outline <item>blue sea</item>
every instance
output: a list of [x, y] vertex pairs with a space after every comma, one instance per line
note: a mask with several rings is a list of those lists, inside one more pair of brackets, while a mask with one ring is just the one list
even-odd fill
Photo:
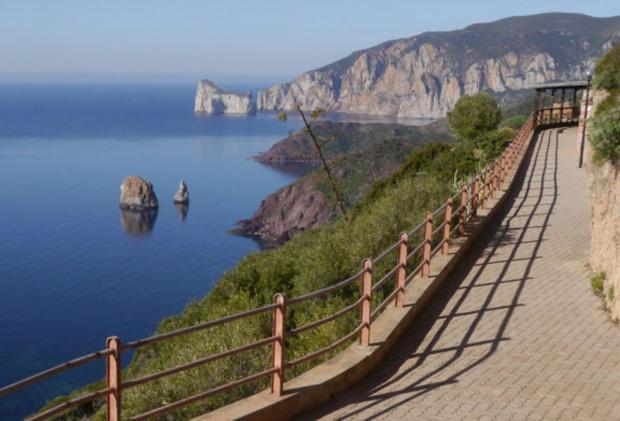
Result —
[[[124, 342], [151, 335], [162, 317], [180, 313], [191, 300], [204, 296], [223, 273], [244, 256], [261, 248], [255, 241], [226, 233], [239, 220], [250, 216], [266, 195], [300, 177], [308, 168], [297, 166], [269, 167], [247, 158], [267, 148], [301, 125], [295, 118], [282, 123], [272, 113], [246, 117], [196, 116], [193, 112], [194, 85], [109, 85], [47, 85], [27, 84], [19, 85], [0, 85], [0, 310], [0, 387], [80, 355], [103, 349], [107, 336], [118, 335]], [[103, 364], [95, 363], [54, 378], [0, 400], [0, 420], [22, 419], [53, 397], [103, 377]], [[121, 212], [118, 206], [121, 182], [127, 175], [140, 175], [153, 183], [160, 205], [158, 212], [139, 217]], [[190, 203], [187, 208], [175, 207], [172, 199], [181, 178], [189, 185]]]

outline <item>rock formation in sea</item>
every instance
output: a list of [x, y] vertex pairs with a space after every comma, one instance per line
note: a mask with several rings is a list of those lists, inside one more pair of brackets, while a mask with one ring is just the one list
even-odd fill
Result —
[[289, 83], [279, 84], [258, 92], [257, 105], [258, 110], [291, 110], [298, 103], [305, 111], [320, 107], [329, 112], [355, 113], [404, 118], [436, 118], [445, 116], [461, 96], [484, 91], [494, 93], [506, 100], [516, 91], [524, 89], [533, 84], [551, 81], [581, 79], [592, 67], [594, 60], [610, 48], [613, 42], [620, 40], [620, 17], [598, 18], [577, 14], [549, 13], [537, 15], [507, 18], [495, 22], [472, 25], [462, 30], [443, 32], [428, 32], [413, 37], [389, 41], [368, 49], [356, 52], [345, 58], [321, 68], [304, 73]]
[[215, 114], [253, 114], [256, 110], [255, 102], [251, 92], [228, 92], [218, 87], [209, 80], [203, 79], [198, 84], [195, 97], [194, 112], [198, 113]]
[[177, 190], [174, 196], [174, 203], [177, 204], [188, 204], [189, 202], [189, 195], [186, 183], [182, 180], [181, 180]]
[[120, 208], [129, 210], [138, 211], [148, 209], [154, 209], [158, 208], [158, 201], [155, 193], [152, 184], [143, 178], [136, 176], [128, 176], [123, 181], [120, 187], [121, 192], [120, 199]]

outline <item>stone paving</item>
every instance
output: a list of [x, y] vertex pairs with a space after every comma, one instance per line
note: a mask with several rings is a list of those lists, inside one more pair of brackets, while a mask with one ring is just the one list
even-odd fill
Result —
[[576, 128], [548, 130], [542, 133], [534, 146], [528, 169], [506, 209], [477, 249], [461, 264], [411, 330], [384, 362], [362, 383], [315, 412], [303, 415], [308, 419], [405, 419], [438, 420], [533, 419], [620, 420], [620, 328], [611, 322], [602, 308], [602, 301], [590, 291], [587, 263], [589, 248], [589, 222], [585, 175], [584, 169], [578, 169], [575, 148]]

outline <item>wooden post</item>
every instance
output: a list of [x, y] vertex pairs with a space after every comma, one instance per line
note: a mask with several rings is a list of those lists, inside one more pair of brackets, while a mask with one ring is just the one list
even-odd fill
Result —
[[535, 112], [534, 117], [537, 124], [540, 119], [541, 98], [541, 91], [538, 89], [536, 89], [535, 106]]
[[400, 233], [400, 243], [398, 259], [397, 263], [398, 267], [397, 274], [397, 280], [396, 287], [398, 291], [396, 297], [395, 303], [396, 307], [404, 307], [404, 295], [405, 287], [406, 271], [408, 248], [408, 233]]
[[370, 338], [370, 323], [371, 305], [372, 283], [372, 259], [366, 258], [363, 263], [364, 272], [362, 280], [361, 293], [363, 299], [361, 303], [360, 316], [362, 327], [360, 333], [360, 344], [363, 346], [368, 346]]
[[274, 296], [274, 303], [278, 305], [273, 311], [272, 322], [272, 336], [277, 337], [274, 341], [272, 347], [272, 366], [276, 371], [272, 373], [271, 386], [272, 393], [280, 397], [283, 392], [285, 364], [285, 337], [286, 325], [285, 321], [286, 315], [286, 298], [283, 294], [279, 293]]
[[433, 217], [432, 212], [427, 212], [426, 221], [424, 231], [423, 261], [422, 271], [421, 276], [425, 278], [429, 276], [430, 272], [430, 266], [432, 246]]
[[459, 225], [458, 229], [459, 235], [464, 235], [465, 231], [465, 225], [467, 216], [468, 194], [467, 185], [464, 185], [461, 194], [461, 206], [463, 206], [459, 215]]
[[447, 200], [444, 218], [445, 226], [444, 224], [443, 235], [442, 254], [447, 254], [449, 249], [450, 241], [451, 224], [452, 216], [452, 199], [450, 196]]
[[489, 171], [487, 168], [484, 173], [483, 195], [482, 206], [483, 209], [486, 209], [489, 195], [489, 182], [488, 184], [489, 176]]
[[107, 338], [106, 343], [107, 349], [113, 352], [107, 356], [106, 384], [108, 388], [112, 389], [107, 395], [107, 421], [121, 421], [121, 343], [119, 338], [115, 336]]
[[498, 189], [498, 181], [499, 183], [498, 177], [498, 173], [499, 165], [497, 161], [493, 166], [492, 186], [491, 193], [492, 193], [492, 197], [494, 197], [495, 193]]
[[561, 89], [561, 98], [560, 117], [560, 122], [561, 124], [564, 120], [564, 112], [565, 94], [565, 89], [563, 86]]
[[474, 181], [471, 203], [472, 203], [472, 217], [476, 217], [477, 215], [478, 203], [479, 199], [480, 181], [480, 177], [478, 176], [477, 175]]

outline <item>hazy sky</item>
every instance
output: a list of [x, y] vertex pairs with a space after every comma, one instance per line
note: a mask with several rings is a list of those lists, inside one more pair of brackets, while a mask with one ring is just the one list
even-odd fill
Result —
[[106, 80], [128, 80], [142, 76], [155, 80], [193, 80], [199, 77], [209, 77], [215, 80], [260, 79], [269, 76], [281, 79], [327, 64], [352, 52], [390, 39], [411, 36], [424, 31], [458, 29], [473, 23], [489, 21], [503, 17], [554, 11], [578, 12], [596, 16], [620, 15], [620, 3], [616, 0], [539, 0], [443, 1], [385, 0], [379, 1], [355, 0], [236, 0], [223, 1], [207, 0], [45, 0], [0, 0], [0, 79], [46, 80], [76, 77]]

